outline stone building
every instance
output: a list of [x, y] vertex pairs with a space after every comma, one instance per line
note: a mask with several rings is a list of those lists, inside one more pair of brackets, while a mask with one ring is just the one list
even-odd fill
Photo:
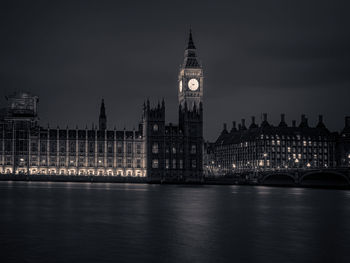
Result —
[[203, 70], [196, 54], [196, 49], [190, 32], [188, 43], [184, 56], [184, 60], [179, 70], [178, 83], [178, 99], [179, 103], [178, 114], [178, 125], [169, 124], [165, 125], [165, 107], [164, 102], [156, 107], [152, 108], [148, 101], [144, 108], [143, 120], [144, 134], [146, 139], [147, 171], [151, 178], [157, 180], [178, 180], [197, 181], [202, 179], [203, 173], [203, 104], [202, 100], [203, 96]]
[[[5, 173], [52, 174], [69, 175], [109, 175], [132, 176], [146, 176], [145, 144], [141, 130], [126, 131], [106, 130], [107, 123], [104, 104], [102, 100], [98, 130], [96, 127], [81, 129], [42, 128], [38, 123], [37, 104], [31, 102], [38, 101], [37, 97], [24, 93], [19, 93], [10, 98], [11, 108], [6, 111], [0, 123], [1, 127], [0, 135], [2, 139], [0, 172]], [[19, 110], [22, 105], [25, 111]], [[20, 102], [26, 100], [25, 104]]]
[[39, 125], [37, 111], [38, 97], [25, 93], [18, 93], [8, 98], [9, 105], [1, 111], [0, 120], [0, 173], [11, 174], [47, 174], [70, 175], [96, 175], [148, 177], [154, 180], [198, 180], [202, 179], [203, 145], [203, 71], [196, 54], [191, 31], [185, 53], [184, 60], [178, 76], [179, 120], [178, 125], [165, 124], [165, 101], [155, 107], [151, 106], [149, 100], [144, 104], [142, 119], [137, 130], [108, 130], [105, 104], [102, 99], [99, 118], [99, 127], [80, 129], [45, 128]]
[[314, 127], [309, 127], [308, 120], [303, 114], [300, 123], [297, 127], [295, 120], [290, 127], [286, 124], [284, 114], [282, 114], [280, 123], [276, 126], [274, 126], [268, 122], [266, 113], [264, 115], [263, 120], [260, 125], [255, 123], [255, 119], [253, 116], [250, 126], [246, 127], [244, 118], [237, 128], [234, 121], [232, 129], [228, 131], [225, 123], [223, 129], [214, 146], [214, 161], [215, 165], [223, 174], [232, 172], [299, 168], [326, 168], [335, 167], [337, 164], [336, 156], [338, 133], [329, 131], [323, 122], [322, 116], [320, 114], [318, 124]]

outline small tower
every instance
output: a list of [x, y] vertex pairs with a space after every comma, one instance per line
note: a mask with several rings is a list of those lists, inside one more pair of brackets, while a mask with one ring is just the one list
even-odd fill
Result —
[[107, 119], [105, 111], [104, 99], [102, 99], [101, 107], [100, 107], [99, 124], [99, 130], [103, 131], [106, 130], [107, 124]]
[[160, 180], [164, 174], [164, 170], [165, 166], [164, 162], [165, 146], [165, 104], [163, 99], [162, 103], [152, 107], [150, 103], [148, 99], [144, 105], [142, 121], [143, 135], [145, 139], [145, 150], [147, 157], [147, 162], [146, 164], [148, 177], [152, 180]]

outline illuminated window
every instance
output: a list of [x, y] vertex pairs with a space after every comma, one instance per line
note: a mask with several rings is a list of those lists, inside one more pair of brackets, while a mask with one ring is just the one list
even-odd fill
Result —
[[165, 168], [168, 169], [169, 169], [169, 159], [166, 159]]
[[175, 169], [176, 169], [176, 159], [173, 159], [172, 164], [172, 168]]
[[156, 132], [158, 131], [158, 126], [159, 125], [155, 124], [153, 126], [153, 131]]
[[152, 153], [157, 154], [159, 151], [158, 143], [153, 143], [152, 148]]
[[159, 164], [158, 159], [153, 159], [152, 162], [152, 168], [153, 168], [157, 169], [159, 166]]

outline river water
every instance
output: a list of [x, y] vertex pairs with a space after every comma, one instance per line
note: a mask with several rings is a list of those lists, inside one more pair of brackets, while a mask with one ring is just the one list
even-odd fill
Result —
[[15, 182], [0, 182], [0, 262], [270, 262], [350, 262], [350, 191], [252, 186], [207, 186], [127, 184]]

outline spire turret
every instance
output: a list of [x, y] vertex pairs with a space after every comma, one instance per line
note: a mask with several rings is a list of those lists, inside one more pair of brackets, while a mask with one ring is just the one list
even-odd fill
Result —
[[183, 65], [182, 63], [182, 68], [201, 68], [201, 66], [198, 61], [197, 59], [196, 52], [196, 48], [194, 44], [192, 34], [192, 30], [190, 29], [187, 47], [185, 51], [184, 60]]
[[192, 31], [190, 28], [189, 37], [188, 43], [187, 50], [190, 49], [196, 49], [193, 41], [192, 35]]
[[106, 126], [107, 121], [105, 109], [104, 99], [102, 99], [100, 110], [99, 121], [99, 130], [106, 130], [106, 128], [107, 124]]

